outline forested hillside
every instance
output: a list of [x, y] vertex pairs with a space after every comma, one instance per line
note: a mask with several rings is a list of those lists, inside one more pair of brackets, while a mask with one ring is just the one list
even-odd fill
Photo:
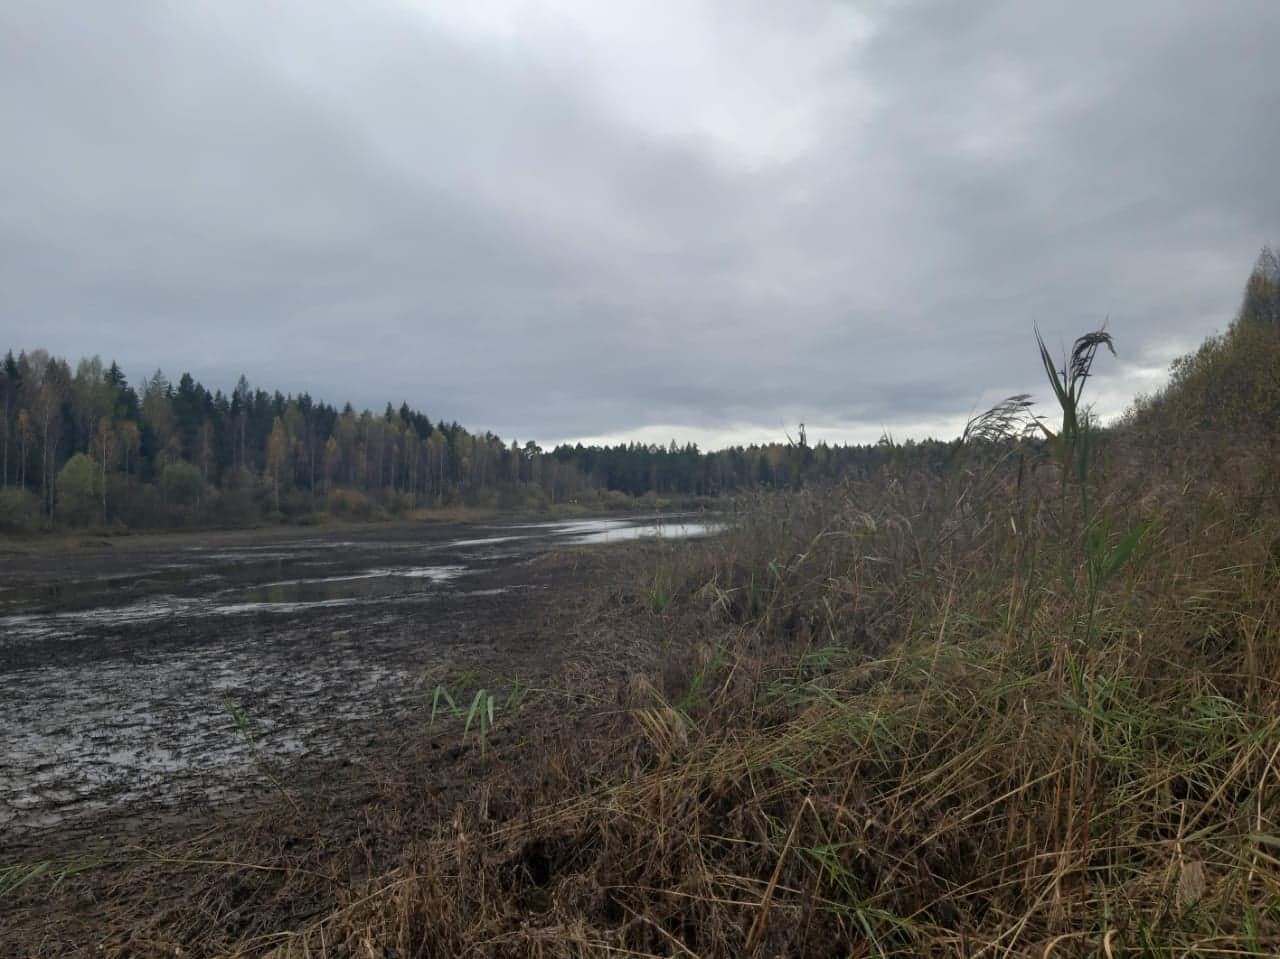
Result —
[[315, 401], [308, 395], [288, 396], [250, 387], [243, 376], [230, 394], [207, 389], [186, 373], [173, 385], [160, 371], [132, 386], [119, 366], [94, 357], [71, 364], [40, 349], [5, 356], [0, 376], [0, 475], [4, 488], [0, 519], [11, 526], [99, 523], [150, 526], [205, 522], [240, 524], [266, 516], [289, 519], [323, 509], [354, 517], [452, 499], [507, 483], [528, 484], [556, 502], [576, 495], [586, 484], [574, 470], [546, 460], [534, 446], [508, 447], [492, 434], [472, 434], [455, 423], [435, 422], [405, 405], [378, 415]]
[[710, 495], [761, 485], [796, 486], [807, 477], [840, 475], [851, 468], [874, 469], [889, 456], [943, 460], [946, 444], [809, 447], [801, 427], [796, 441], [702, 453], [695, 445], [560, 446], [550, 451], [428, 417], [404, 404], [375, 413], [251, 387], [243, 376], [229, 394], [209, 389], [184, 372], [175, 385], [160, 371], [132, 385], [118, 364], [95, 357], [72, 364], [41, 349], [6, 354], [0, 368], [0, 528], [31, 529], [56, 526], [155, 527], [201, 524], [240, 525], [264, 519], [297, 520], [323, 512], [352, 519], [457, 503], [497, 507], [539, 508], [570, 501], [598, 502], [602, 493], [614, 492], [610, 505], [625, 505], [619, 494]]
[[1280, 423], [1280, 262], [1272, 248], [1263, 248], [1248, 279], [1237, 316], [1224, 333], [1207, 338], [1197, 350], [1175, 360], [1167, 386], [1156, 395], [1140, 399], [1125, 419], [1131, 435], [1139, 439], [1163, 441], [1187, 431], [1230, 433], [1236, 437], [1274, 434]]

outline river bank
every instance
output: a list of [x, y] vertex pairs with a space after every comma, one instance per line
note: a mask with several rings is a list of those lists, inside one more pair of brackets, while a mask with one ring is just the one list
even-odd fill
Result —
[[0, 724], [5, 731], [5, 767], [0, 776], [0, 822], [10, 839], [30, 830], [61, 829], [141, 807], [187, 808], [217, 803], [270, 780], [263, 770], [318, 766], [348, 756], [352, 745], [416, 712], [449, 678], [482, 676], [494, 690], [557, 671], [563, 652], [539, 629], [553, 605], [563, 606], [583, 584], [576, 571], [594, 546], [660, 536], [669, 539], [701, 535], [713, 528], [701, 521], [634, 517], [535, 523], [399, 526], [287, 537], [244, 534], [140, 540], [125, 548], [92, 544], [70, 553], [0, 558]]

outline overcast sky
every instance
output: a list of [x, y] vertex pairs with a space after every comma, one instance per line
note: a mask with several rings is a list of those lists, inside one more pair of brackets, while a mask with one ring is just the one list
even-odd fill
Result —
[[0, 21], [0, 346], [116, 358], [135, 381], [158, 367], [228, 390], [242, 371], [254, 385], [380, 408], [389, 399], [513, 439], [776, 440], [803, 420], [812, 438], [847, 440], [954, 434], [968, 413], [1006, 394], [1041, 389], [1032, 325], [1060, 344], [1108, 319], [1121, 356], [1100, 359], [1095, 398], [1107, 414], [1160, 383], [1170, 359], [1229, 322], [1259, 247], [1280, 240], [1280, 0], [707, 2], [330, 0], [185, 2], [2, 0]]

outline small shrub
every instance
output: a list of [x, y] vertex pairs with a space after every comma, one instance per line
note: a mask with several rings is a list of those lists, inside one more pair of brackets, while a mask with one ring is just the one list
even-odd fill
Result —
[[113, 482], [109, 480], [108, 497], [112, 513], [131, 528], [141, 529], [162, 527], [168, 525], [168, 515], [158, 489], [152, 484], [129, 480], [122, 482]]
[[279, 511], [289, 522], [299, 522], [313, 512], [314, 506], [313, 496], [309, 491], [298, 489], [290, 489], [281, 493]]
[[409, 494], [397, 491], [387, 493], [383, 498], [382, 505], [385, 510], [393, 515], [401, 515], [413, 508], [413, 499]]
[[15, 532], [33, 532], [38, 528], [40, 515], [39, 499], [35, 494], [18, 487], [0, 488], [0, 530]]
[[250, 525], [262, 516], [253, 489], [241, 488], [225, 488], [210, 494], [205, 504], [210, 519], [220, 525], [232, 527]]
[[342, 488], [331, 490], [326, 499], [327, 510], [334, 516], [346, 519], [359, 520], [368, 520], [374, 518], [377, 511], [375, 504], [364, 494], [355, 490]]
[[93, 520], [96, 512], [100, 510], [100, 493], [96, 465], [85, 453], [77, 453], [69, 459], [58, 474], [56, 484], [58, 500], [59, 519], [75, 525], [85, 525]]
[[160, 485], [166, 502], [172, 506], [185, 507], [193, 507], [199, 505], [205, 493], [205, 481], [199, 470], [184, 460], [167, 464], [161, 472]]

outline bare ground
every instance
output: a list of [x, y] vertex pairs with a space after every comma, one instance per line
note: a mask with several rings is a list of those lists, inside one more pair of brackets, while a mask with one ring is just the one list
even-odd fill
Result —
[[[13, 887], [0, 901], [0, 955], [165, 955], [268, 951], [283, 933], [327, 912], [361, 882], [410, 860], [415, 843], [436, 837], [466, 804], [469, 819], [511, 816], [552, 787], [557, 768], [577, 778], [591, 768], [592, 742], [606, 738], [619, 698], [638, 675], [651, 672], [662, 641], [612, 613], [644, 600], [658, 547], [599, 548], [505, 538], [526, 534], [457, 526], [289, 535], [254, 534], [102, 544], [0, 557], [3, 580], [26, 604], [17, 626], [0, 639], [0, 719], [7, 762], [0, 778], [0, 808], [9, 819], [0, 840], [0, 881]], [[369, 585], [349, 603], [313, 596], [251, 597], [268, 608], [220, 613], [274, 577]], [[495, 723], [482, 738], [459, 718], [482, 688], [495, 698]], [[67, 620], [59, 638], [42, 635], [22, 615], [41, 623], [56, 615]], [[415, 574], [364, 577], [367, 571], [453, 569], [443, 580]], [[455, 714], [433, 692], [441, 685], [459, 705]], [[168, 612], [146, 616], [159, 595]], [[82, 585], [103, 580], [105, 592]], [[527, 763], [533, 753], [553, 762]]]

